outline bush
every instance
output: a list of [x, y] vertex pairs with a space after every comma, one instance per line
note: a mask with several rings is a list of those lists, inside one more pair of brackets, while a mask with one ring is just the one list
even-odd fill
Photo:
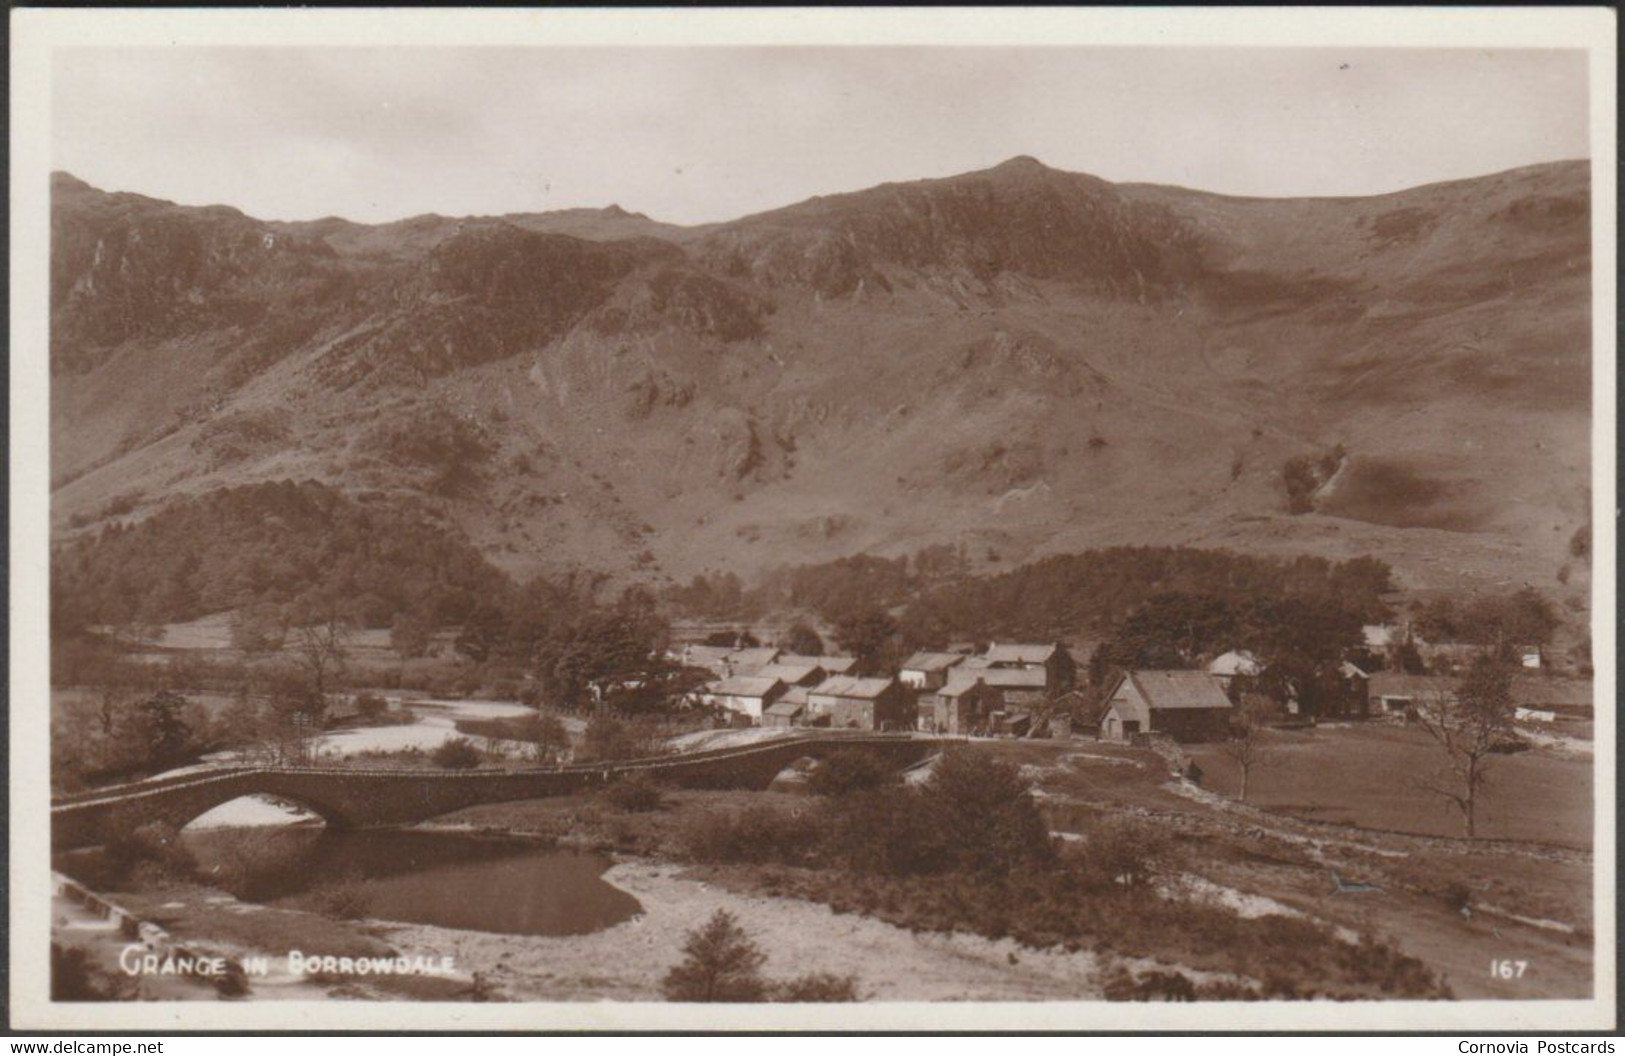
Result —
[[1088, 888], [1102, 892], [1118, 888], [1132, 890], [1152, 889], [1157, 880], [1175, 870], [1173, 845], [1158, 828], [1136, 819], [1102, 819], [1091, 826], [1081, 851], [1069, 848], [1068, 859], [1076, 866], [1078, 874]]
[[375, 718], [382, 715], [388, 711], [388, 702], [386, 698], [375, 694], [362, 693], [355, 695], [354, 704], [356, 712], [364, 718]]
[[848, 748], [834, 752], [814, 769], [809, 780], [809, 787], [816, 795], [837, 796], [857, 791], [862, 791], [900, 783], [900, 775], [875, 754], [861, 749]]
[[676, 834], [677, 851], [681, 856], [694, 861], [711, 863], [764, 862], [800, 863], [815, 853], [822, 834], [819, 819], [810, 812], [784, 810], [761, 805], [752, 805], [736, 812], [719, 812], [696, 815], [686, 820]]
[[657, 810], [662, 804], [661, 791], [651, 778], [641, 772], [635, 772], [611, 784], [604, 797], [616, 808], [629, 813], [639, 813]]
[[105, 855], [115, 884], [138, 878], [157, 881], [186, 879], [191, 877], [197, 866], [195, 857], [182, 841], [179, 830], [165, 822], [148, 822], [128, 833], [117, 836], [106, 845]]
[[454, 737], [445, 741], [434, 750], [431, 757], [434, 763], [443, 769], [472, 769], [478, 767], [481, 761], [481, 753], [473, 743], [463, 737]]
[[806, 974], [791, 980], [774, 985], [771, 992], [773, 1001], [796, 1003], [836, 1003], [855, 1002], [859, 1000], [856, 977], [851, 975], [844, 976], [826, 972]]
[[1046, 823], [1031, 794], [1028, 783], [1015, 765], [997, 759], [984, 752], [956, 748], [943, 754], [922, 788], [927, 814], [944, 838], [952, 867], [977, 872], [1001, 874], [1017, 867], [1051, 861], [1054, 853]]
[[323, 885], [315, 892], [315, 903], [321, 913], [337, 918], [351, 920], [365, 918], [370, 912], [373, 901], [363, 879], [353, 876], [347, 876]]
[[667, 1000], [689, 1002], [756, 1002], [765, 999], [767, 988], [759, 973], [766, 957], [726, 910], [718, 910], [704, 926], [688, 933], [684, 946], [685, 960], [667, 973], [663, 981], [663, 989]]
[[1197, 988], [1190, 979], [1178, 971], [1150, 971], [1138, 976], [1133, 975], [1125, 969], [1119, 969], [1117, 974], [1104, 986], [1103, 995], [1108, 1001], [1132, 1001], [1193, 1002], [1197, 1000]]

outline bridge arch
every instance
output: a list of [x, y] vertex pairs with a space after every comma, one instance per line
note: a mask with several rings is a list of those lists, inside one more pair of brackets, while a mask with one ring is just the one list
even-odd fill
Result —
[[202, 811], [183, 824], [176, 825], [182, 830], [203, 831], [212, 828], [239, 827], [261, 827], [269, 829], [286, 825], [299, 825], [315, 819], [325, 826], [331, 824], [328, 818], [315, 804], [306, 802], [301, 797], [263, 792], [244, 792]]

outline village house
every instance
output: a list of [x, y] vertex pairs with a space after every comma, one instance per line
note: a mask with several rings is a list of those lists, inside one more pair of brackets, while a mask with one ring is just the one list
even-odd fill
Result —
[[990, 667], [974, 671], [989, 687], [998, 694], [1003, 708], [1029, 707], [1043, 701], [1051, 692], [1050, 673], [1042, 668], [1027, 669], [1008, 667]]
[[968, 735], [983, 731], [990, 715], [1002, 706], [1002, 700], [998, 692], [985, 684], [979, 672], [951, 671], [945, 684], [933, 692], [920, 698], [920, 729], [930, 732], [958, 735]]
[[812, 722], [836, 728], [852, 728], [881, 731], [911, 729], [915, 726], [913, 696], [893, 678], [859, 678], [843, 675], [831, 677], [809, 691], [808, 713]]
[[1057, 695], [1073, 688], [1076, 677], [1076, 663], [1065, 646], [1058, 643], [1044, 644], [1010, 643], [1001, 645], [994, 643], [983, 656], [989, 670], [1040, 670], [1046, 673], [1044, 688], [1052, 695]]
[[703, 698], [710, 705], [723, 708], [750, 719], [754, 723], [760, 722], [766, 709], [783, 696], [787, 688], [784, 683], [776, 679], [736, 676], [709, 683]]
[[1136, 670], [1122, 675], [1106, 699], [1107, 706], [1100, 723], [1100, 737], [1109, 740], [1128, 740], [1141, 733], [1164, 733], [1180, 741], [1196, 741], [1216, 739], [1224, 735], [1233, 707], [1216, 679], [1205, 671], [1169, 670]]
[[964, 655], [950, 652], [922, 652], [913, 653], [901, 666], [898, 677], [904, 685], [917, 690], [933, 691], [945, 685], [951, 669], [966, 659]]

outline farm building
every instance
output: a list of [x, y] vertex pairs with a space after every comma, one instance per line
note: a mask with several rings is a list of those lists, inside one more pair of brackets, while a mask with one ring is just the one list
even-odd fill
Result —
[[1171, 670], [1136, 670], [1123, 675], [1107, 698], [1107, 706], [1099, 726], [1102, 739], [1127, 740], [1139, 733], [1160, 732], [1182, 741], [1209, 740], [1222, 735], [1228, 723], [1232, 706], [1217, 680], [1205, 671]]
[[1053, 693], [1061, 693], [1071, 689], [1075, 683], [1076, 663], [1065, 646], [1058, 643], [1044, 644], [1014, 643], [995, 644], [991, 645], [983, 657], [990, 669], [1005, 670], [1040, 670], [1046, 672], [1045, 689]]
[[984, 682], [979, 673], [953, 671], [945, 684], [933, 693], [921, 697], [920, 719], [921, 727], [932, 732], [963, 735], [979, 731], [984, 727], [990, 714], [1002, 707], [1002, 700], [999, 694]]
[[858, 678], [850, 676], [833, 676], [809, 691], [809, 713], [812, 721], [838, 728], [852, 728], [874, 730], [901, 730], [914, 728], [914, 705], [911, 694], [893, 678]]
[[933, 691], [945, 685], [951, 669], [965, 660], [965, 655], [949, 652], [916, 652], [901, 665], [898, 678], [903, 684], [913, 689]]
[[737, 676], [716, 681], [707, 685], [704, 699], [711, 705], [721, 707], [748, 717], [753, 721], [760, 722], [765, 710], [783, 696], [788, 687], [778, 679]]

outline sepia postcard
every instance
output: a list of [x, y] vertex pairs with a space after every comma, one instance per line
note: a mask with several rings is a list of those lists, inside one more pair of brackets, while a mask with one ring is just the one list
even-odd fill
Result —
[[1615, 13], [1605, 8], [379, 10], [16, 10], [12, 11], [10, 1005], [15, 1030], [1610, 1030], [1615, 1027]]

